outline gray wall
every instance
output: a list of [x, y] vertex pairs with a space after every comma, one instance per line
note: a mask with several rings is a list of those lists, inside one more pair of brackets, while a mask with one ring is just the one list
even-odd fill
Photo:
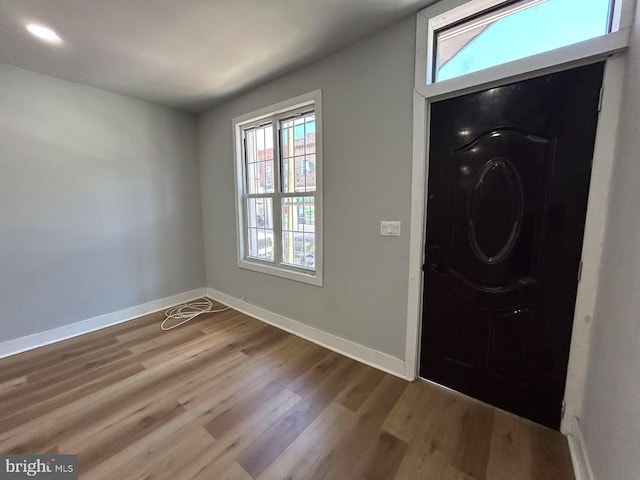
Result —
[[588, 372], [581, 425], [596, 478], [603, 480], [634, 480], [640, 478], [640, 456], [638, 450], [640, 443], [640, 264], [640, 168], [640, 17], [637, 16], [627, 59], [627, 68], [616, 159], [612, 180], [611, 199], [596, 312], [592, 347]]
[[[201, 177], [208, 286], [237, 297], [245, 296], [249, 302], [328, 332], [400, 358], [404, 357], [408, 276], [411, 158], [412, 148], [412, 99], [415, 43], [415, 16], [411, 16], [336, 54], [282, 78], [257, 88], [201, 116], [199, 123]], [[310, 91], [322, 88], [323, 99], [324, 157], [324, 288], [237, 268], [233, 174], [234, 170], [232, 118]], [[379, 237], [379, 220], [402, 220], [402, 237]]]
[[45, 76], [0, 63], [0, 341], [35, 333], [204, 286], [202, 234], [195, 118], [137, 100]]

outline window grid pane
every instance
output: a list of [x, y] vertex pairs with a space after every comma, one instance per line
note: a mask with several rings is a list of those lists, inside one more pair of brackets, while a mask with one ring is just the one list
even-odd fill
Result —
[[315, 247], [316, 243], [315, 224], [315, 197], [305, 196], [307, 197], [286, 197], [282, 198], [282, 263], [298, 267], [310, 269], [315, 269]]
[[245, 167], [247, 175], [247, 194], [275, 193], [275, 189], [273, 172], [274, 168], [273, 135], [273, 126], [271, 124], [245, 130]]
[[298, 192], [303, 193], [316, 191], [316, 166], [315, 113], [311, 112], [300, 116], [280, 121], [280, 128], [282, 152], [282, 191], [286, 193]]
[[273, 198], [249, 198], [247, 200], [248, 246], [248, 256], [254, 258], [273, 262], [275, 259], [274, 252], [273, 205]]

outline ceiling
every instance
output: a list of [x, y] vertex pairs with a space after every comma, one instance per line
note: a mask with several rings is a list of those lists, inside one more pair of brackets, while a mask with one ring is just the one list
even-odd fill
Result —
[[[200, 111], [251, 87], [311, 62], [433, 2], [433, 0], [0, 0], [0, 61], [50, 75], [190, 111]], [[47, 44], [29, 35], [23, 26], [28, 22], [47, 24], [64, 39], [60, 45]]]

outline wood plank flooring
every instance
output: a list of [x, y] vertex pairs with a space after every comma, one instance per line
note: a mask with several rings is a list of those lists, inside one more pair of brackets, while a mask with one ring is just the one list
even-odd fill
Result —
[[162, 312], [56, 344], [0, 360], [0, 453], [54, 453], [79, 454], [80, 479], [179, 479], [280, 480], [284, 479], [481, 480], [559, 480], [574, 479], [566, 439], [556, 432], [426, 382], [409, 383], [281, 331], [235, 311], [206, 315], [168, 333], [160, 331]]

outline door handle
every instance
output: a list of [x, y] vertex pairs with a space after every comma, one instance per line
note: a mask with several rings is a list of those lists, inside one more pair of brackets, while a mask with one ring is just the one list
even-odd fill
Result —
[[423, 271], [427, 271], [427, 269], [435, 273], [442, 274], [443, 270], [439, 264], [435, 263], [429, 263], [423, 265]]

